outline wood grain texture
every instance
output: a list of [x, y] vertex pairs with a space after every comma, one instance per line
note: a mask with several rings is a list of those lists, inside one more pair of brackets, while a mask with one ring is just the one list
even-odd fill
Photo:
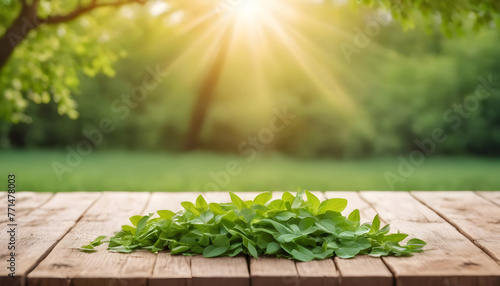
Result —
[[[69, 230], [89, 207], [93, 203], [102, 195], [98, 193], [59, 193], [55, 195], [47, 193], [31, 193], [24, 197], [21, 192], [19, 198], [25, 198], [16, 204], [16, 243], [15, 254], [17, 262], [16, 267], [16, 280], [6, 276], [9, 271], [6, 267], [0, 267], [0, 285], [25, 285], [27, 273], [34, 267], [49, 253], [54, 246]], [[6, 256], [11, 252], [7, 248], [7, 236], [2, 236], [0, 247], [0, 253], [2, 253], [2, 261], [6, 260]], [[4, 235], [10, 226], [3, 224], [0, 232]]]
[[[160, 286], [164, 285], [181, 286], [191, 285], [192, 280], [191, 265], [191, 257], [187, 256], [179, 255], [172, 256], [168, 251], [162, 251], [157, 254], [154, 266], [150, 278], [149, 276], [148, 286]], [[155, 212], [159, 210], [170, 210], [176, 212], [182, 210], [181, 202], [186, 201], [194, 202], [199, 194], [197, 193], [153, 193], [146, 209], [145, 213]]]
[[[25, 192], [15, 192], [15, 213], [16, 217], [20, 218], [27, 215], [35, 209], [43, 205], [54, 196], [54, 193], [47, 193]], [[0, 210], [0, 224], [4, 224], [8, 221], [7, 214], [7, 207], [2, 207]], [[7, 203], [7, 192], [2, 193], [3, 197], [2, 199], [6, 206]]]
[[105, 244], [99, 247], [100, 251], [93, 253], [84, 253], [77, 249], [100, 235], [112, 236], [114, 232], [119, 230], [121, 225], [129, 223], [128, 218], [137, 214], [142, 213], [150, 197], [150, 193], [117, 193], [104, 193], [100, 199], [87, 211], [81, 219], [57, 245], [52, 251], [28, 276], [29, 285], [70, 285], [74, 286], [85, 285], [146, 285], [146, 278], [136, 276], [133, 271], [124, 276], [121, 270], [130, 255], [119, 253], [107, 252]]
[[[342, 285], [352, 286], [359, 285], [389, 286], [393, 285], [393, 275], [382, 260], [381, 258], [376, 258], [365, 255], [363, 256], [358, 256], [351, 259], [343, 259], [336, 257], [335, 259], [335, 263], [340, 273], [341, 286]], [[375, 210], [361, 198], [357, 192], [325, 192], [325, 196], [328, 198], [345, 198], [348, 202], [347, 208], [344, 210], [343, 215], [347, 216], [355, 209], [360, 210], [361, 222], [370, 222], [376, 214]]]
[[463, 234], [498, 262], [500, 262], [500, 206], [497, 205], [478, 195], [473, 192], [447, 192], [412, 192], [413, 196], [440, 215], [448, 222], [457, 228]]
[[486, 199], [487, 199], [492, 202], [499, 206], [500, 206], [500, 191], [492, 192], [494, 191], [477, 191], [476, 194], [477, 194]]
[[395, 276], [397, 286], [438, 285], [470, 285], [483, 286], [500, 285], [500, 266], [473, 243], [433, 211], [413, 198], [408, 192], [361, 192], [361, 196], [370, 203], [385, 221], [391, 224], [392, 231], [399, 230], [408, 234], [412, 237], [417, 237], [424, 240], [428, 243], [425, 253], [420, 253], [412, 257], [384, 257], [383, 259]]

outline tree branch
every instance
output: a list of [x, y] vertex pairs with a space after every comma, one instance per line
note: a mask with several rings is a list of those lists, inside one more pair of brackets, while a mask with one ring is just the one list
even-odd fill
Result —
[[144, 4], [147, 0], [128, 0], [106, 3], [97, 3], [97, 0], [93, 0], [90, 4], [84, 7], [79, 6], [71, 12], [65, 15], [57, 15], [46, 17], [48, 18], [40, 19], [39, 20], [40, 23], [51, 24], [57, 24], [70, 21], [77, 18], [82, 15], [100, 7], [117, 7], [131, 3], [135, 3]]

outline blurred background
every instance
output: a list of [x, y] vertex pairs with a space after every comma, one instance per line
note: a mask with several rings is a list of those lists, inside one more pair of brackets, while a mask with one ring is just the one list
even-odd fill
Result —
[[[72, 20], [42, 24], [25, 34], [25, 39], [9, 36], [10, 43], [16, 42], [15, 49], [0, 71], [0, 174], [16, 173], [19, 191], [292, 191], [300, 188], [313, 190], [498, 190], [500, 184], [500, 35], [494, 26], [476, 27], [473, 17], [464, 17], [459, 28], [447, 30], [439, 20], [415, 14], [411, 23], [397, 18], [398, 10], [358, 7], [346, 1], [255, 1], [251, 3], [192, 0], [188, 1], [152, 1], [94, 9]], [[0, 35], [6, 35], [22, 9], [22, 1], [0, 0]], [[42, 18], [55, 14], [57, 8], [65, 15], [78, 8], [78, 1], [41, 1], [37, 14]], [[82, 6], [92, 5], [93, 1], [83, 1]]]

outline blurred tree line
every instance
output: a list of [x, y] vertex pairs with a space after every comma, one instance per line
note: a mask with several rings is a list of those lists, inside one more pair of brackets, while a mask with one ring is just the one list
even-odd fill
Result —
[[[285, 108], [296, 116], [284, 130], [273, 135], [275, 139], [265, 146], [265, 151], [276, 151], [295, 156], [350, 158], [406, 153], [422, 147], [415, 142], [431, 138], [436, 127], [443, 129], [447, 139], [436, 148], [437, 154], [456, 155], [500, 155], [500, 149], [500, 63], [500, 38], [497, 30], [487, 28], [473, 33], [466, 27], [461, 37], [448, 37], [432, 25], [417, 25], [414, 29], [406, 30], [396, 21], [381, 26], [378, 33], [367, 35], [366, 26], [376, 17], [373, 11], [354, 11], [348, 7], [309, 5], [306, 12], [320, 19], [327, 19], [329, 28], [321, 29], [313, 25], [302, 25], [289, 28], [308, 39], [297, 46], [312, 44], [306, 54], [314, 56], [329, 75], [324, 81], [332, 79], [342, 87], [326, 96], [305, 74], [304, 69], [284, 53], [285, 47], [272, 44], [268, 53], [260, 57], [260, 72], [256, 71], [255, 63], [249, 55], [252, 51], [242, 43], [233, 43], [238, 47], [229, 52], [213, 104], [204, 123], [201, 138], [201, 149], [238, 153], [238, 146], [268, 126], [275, 109]], [[115, 126], [113, 132], [105, 135], [98, 149], [158, 150], [179, 151], [188, 126], [191, 109], [208, 61], [203, 51], [187, 53], [205, 32], [200, 26], [184, 34], [177, 23], [193, 21], [189, 14], [163, 13], [152, 17], [150, 6], [131, 9], [125, 6], [115, 17], [109, 18], [104, 10], [99, 26], [112, 33], [107, 34], [116, 54], [110, 57], [115, 69], [102, 74], [81, 70], [77, 76], [81, 89], [73, 92], [79, 115], [75, 120], [59, 116], [57, 103], [47, 102], [26, 107], [33, 120], [31, 124], [12, 124], [0, 120], [0, 148], [62, 148], [75, 145], [86, 137], [81, 132], [97, 129], [103, 118], [110, 118]], [[126, 114], [113, 111], [115, 102], [141, 83], [149, 68], [154, 69], [159, 66], [169, 74]], [[90, 46], [85, 43], [85, 49], [103, 49], [102, 38], [94, 37]], [[365, 34], [366, 46], [356, 46], [356, 28]], [[341, 46], [344, 42], [356, 48], [348, 60]], [[485, 86], [490, 94], [485, 98], [477, 98], [478, 86]], [[72, 43], [60, 43], [66, 47], [64, 53], [76, 53], [78, 49], [69, 49]], [[65, 25], [45, 29], [62, 29]], [[267, 82], [263, 85], [256, 84], [263, 79]], [[320, 75], [314, 64], [310, 67]], [[82, 25], [78, 22], [66, 25]]]

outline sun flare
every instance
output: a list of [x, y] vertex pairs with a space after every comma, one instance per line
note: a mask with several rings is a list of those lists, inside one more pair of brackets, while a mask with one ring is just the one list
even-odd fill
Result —
[[253, 20], [263, 13], [263, 8], [261, 3], [260, 2], [262, 1], [243, 1], [235, 10], [237, 17], [242, 19], [246, 21], [251, 21]]
[[[202, 54], [198, 62], [201, 70], [206, 70], [218, 55], [219, 51], [224, 50], [228, 60], [224, 64], [227, 77], [232, 79], [225, 81], [233, 83], [238, 80], [242, 80], [242, 92], [251, 93], [259, 106], [271, 104], [272, 93], [276, 88], [277, 78], [284, 78], [290, 73], [300, 77], [300, 84], [306, 86], [310, 93], [315, 93], [327, 100], [336, 111], [349, 114], [356, 106], [339, 82], [338, 75], [342, 70], [342, 62], [338, 62], [331, 50], [315, 44], [311, 36], [316, 37], [324, 35], [328, 37], [346, 36], [329, 21], [324, 21], [314, 16], [322, 9], [316, 0], [216, 0], [211, 13], [202, 13], [199, 18], [186, 24], [182, 30], [184, 34], [200, 28], [204, 32], [192, 49], [187, 49], [183, 55], [188, 59], [197, 51]], [[236, 79], [241, 70], [247, 76]]]

